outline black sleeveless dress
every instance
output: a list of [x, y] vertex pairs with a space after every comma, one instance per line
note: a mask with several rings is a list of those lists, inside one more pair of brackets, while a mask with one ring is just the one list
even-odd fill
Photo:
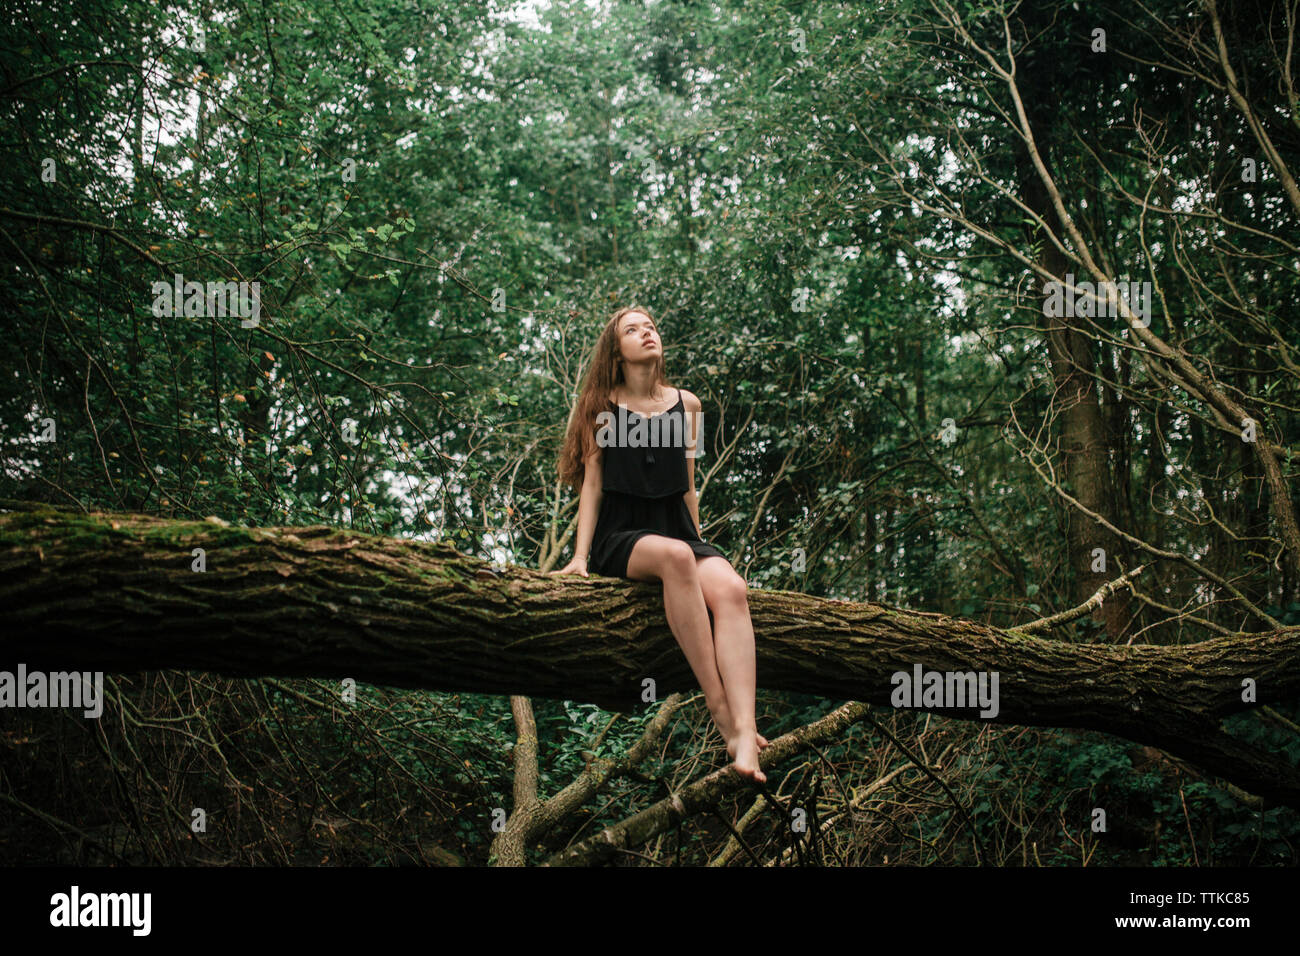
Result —
[[[646, 535], [657, 534], [679, 539], [688, 543], [697, 557], [727, 556], [700, 538], [684, 498], [689, 486], [684, 443], [669, 440], [657, 447], [636, 447], [618, 440], [602, 449], [603, 495], [588, 562], [589, 572], [610, 577], [627, 577], [628, 561], [635, 542]], [[645, 420], [642, 429], [648, 433], [650, 422], [670, 413], [680, 413], [683, 423], [687, 417], [679, 388], [677, 403], [668, 411], [652, 416], [644, 416], [608, 401], [619, 436], [630, 435], [639, 420]], [[669, 436], [677, 434], [662, 423], [658, 427]]]

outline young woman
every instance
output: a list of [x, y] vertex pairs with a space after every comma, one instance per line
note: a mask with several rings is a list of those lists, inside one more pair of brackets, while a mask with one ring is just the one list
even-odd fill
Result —
[[[662, 584], [667, 621], [703, 691], [707, 705], [738, 773], [760, 783], [766, 780], [757, 755], [769, 742], [757, 732], [755, 720], [755, 643], [747, 601], [747, 585], [718, 549], [702, 540], [694, 478], [694, 457], [686, 453], [698, 443], [701, 401], [689, 391], [672, 388], [667, 382], [662, 344], [656, 325], [646, 308], [630, 307], [617, 311], [602, 332], [592, 352], [570, 420], [560, 460], [560, 478], [581, 493], [574, 559], [556, 574], [576, 573], [588, 577], [588, 555], [594, 573]], [[644, 441], [649, 427], [658, 427], [661, 442], [652, 447]], [[685, 427], [680, 433], [668, 422], [654, 420], [677, 416]]]

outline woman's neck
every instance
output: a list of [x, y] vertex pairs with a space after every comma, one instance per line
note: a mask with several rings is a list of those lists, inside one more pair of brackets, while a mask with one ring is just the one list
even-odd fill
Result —
[[623, 397], [635, 400], [639, 399], [649, 402], [657, 401], [654, 394], [659, 387], [654, 367], [624, 367], [625, 379], [621, 386]]

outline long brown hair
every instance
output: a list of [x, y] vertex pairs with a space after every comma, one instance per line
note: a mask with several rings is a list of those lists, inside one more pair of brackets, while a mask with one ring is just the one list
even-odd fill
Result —
[[[622, 308], [615, 312], [604, 328], [589, 355], [579, 388], [579, 395], [570, 415], [558, 465], [560, 479], [576, 490], [581, 487], [585, 473], [585, 461], [596, 449], [597, 414], [609, 410], [607, 403], [615, 386], [625, 382], [618, 332], [619, 322], [626, 315], [634, 312], [644, 314], [657, 326], [656, 320], [648, 309], [635, 305]], [[662, 347], [656, 367], [656, 385], [671, 387], [667, 379]]]

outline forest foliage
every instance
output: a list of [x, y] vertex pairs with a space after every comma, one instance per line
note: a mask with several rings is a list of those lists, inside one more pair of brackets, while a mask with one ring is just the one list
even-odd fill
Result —
[[[703, 527], [751, 586], [942, 612], [1007, 628], [1069, 609], [1140, 564], [1131, 587], [1053, 634], [1068, 641], [1173, 644], [1300, 623], [1295, 446], [1300, 440], [1300, 162], [1294, 6], [1267, 3], [687, 2], [422, 3], [417, 0], [106, 2], [4, 0], [0, 51], [1, 184], [0, 497], [264, 526], [320, 524], [445, 542], [500, 565], [560, 568], [571, 554], [578, 496], [557, 482], [555, 461], [588, 348], [617, 306], [644, 304], [661, 325], [670, 380], [702, 398], [708, 434], [696, 471]], [[163, 671], [112, 678], [113, 722], [25, 715], [0, 732], [0, 844], [13, 859], [198, 863], [485, 862], [496, 808], [510, 809], [513, 722], [506, 699], [362, 687], [349, 707], [329, 681], [244, 681]], [[960, 724], [901, 712], [881, 719], [948, 783], [908, 770], [815, 842], [815, 858], [850, 863], [1295, 864], [1295, 812], [1260, 809], [1187, 767], [1103, 735]], [[661, 755], [546, 838], [549, 853], [727, 761], [700, 702], [684, 710]], [[580, 702], [537, 701], [541, 791], [555, 793], [595, 754], [623, 752], [653, 712], [616, 715]], [[892, 736], [861, 726], [816, 758], [782, 770], [781, 793], [834, 808], [899, 765]], [[1047, 315], [1044, 274], [1095, 282], [1089, 263], [1110, 279], [1150, 284], [1148, 324], [1139, 332], [1120, 315]], [[158, 313], [178, 275], [185, 281], [258, 283], [258, 317]], [[1297, 702], [1228, 722], [1241, 738], [1300, 761]], [[703, 819], [645, 849], [660, 862], [713, 859], [730, 833]], [[760, 692], [760, 730], [770, 738], [823, 716], [837, 702]], [[770, 858], [790, 842], [777, 813], [751, 832]], [[215, 834], [189, 831], [193, 806], [209, 806]], [[1109, 807], [1111, 833], [1090, 832], [1093, 807]]]

